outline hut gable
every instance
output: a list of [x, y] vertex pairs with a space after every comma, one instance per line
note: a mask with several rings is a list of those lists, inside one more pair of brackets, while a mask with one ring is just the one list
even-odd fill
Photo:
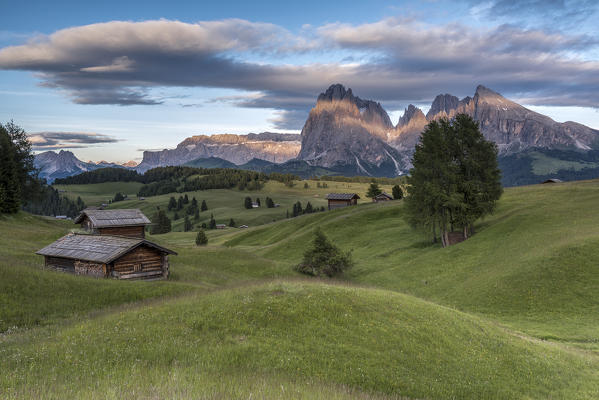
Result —
[[393, 200], [393, 197], [390, 195], [384, 192], [381, 193], [377, 195], [372, 198], [373, 202], [389, 201]]
[[135, 237], [141, 238], [145, 237], [144, 227], [152, 222], [138, 209], [109, 210], [87, 209], [82, 211], [75, 221], [76, 224], [80, 224], [83, 229], [96, 233], [107, 235], [115, 235]]

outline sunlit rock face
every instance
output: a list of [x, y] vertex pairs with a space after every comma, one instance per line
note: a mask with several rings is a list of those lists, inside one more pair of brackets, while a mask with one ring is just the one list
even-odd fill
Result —
[[352, 91], [339, 84], [335, 84], [319, 95], [315, 106], [310, 112], [301, 134], [302, 145], [298, 158], [311, 164], [366, 175], [396, 175], [405, 172], [405, 167], [402, 163], [399, 153], [387, 142], [390, 133], [394, 128], [388, 115], [379, 103], [361, 99], [353, 95]]
[[281, 163], [296, 157], [300, 150], [300, 134], [284, 134], [265, 132], [260, 134], [236, 135], [232, 134], [210, 135], [199, 135], [190, 137], [179, 143], [175, 149], [156, 151], [144, 151], [143, 160], [136, 169], [142, 173], [149, 169], [160, 166], [179, 165], [200, 158], [218, 157], [238, 165], [243, 164], [255, 158], [261, 159], [277, 163]]

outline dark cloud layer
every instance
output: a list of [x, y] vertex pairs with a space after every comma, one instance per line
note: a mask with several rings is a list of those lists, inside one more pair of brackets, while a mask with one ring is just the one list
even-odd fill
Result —
[[97, 133], [73, 132], [41, 132], [29, 134], [29, 139], [34, 150], [47, 150], [71, 148], [86, 148], [93, 145], [118, 142], [119, 140], [111, 136]]
[[[526, 98], [529, 104], [554, 105], [599, 106], [599, 61], [582, 57], [598, 47], [598, 37], [586, 35], [572, 35], [540, 29], [524, 29], [510, 24], [486, 29], [476, 29], [458, 24], [437, 25], [433, 26], [398, 18], [388, 18], [374, 23], [355, 25], [336, 23], [313, 28], [306, 38], [291, 34], [279, 26], [239, 20], [210, 21], [191, 24], [176, 21], [112, 22], [65, 29], [22, 45], [0, 49], [0, 69], [37, 71], [43, 85], [64, 90], [79, 104], [156, 105], [166, 101], [151, 89], [162, 87], [202, 87], [238, 89], [251, 94], [213, 100], [247, 107], [275, 109], [277, 114], [270, 122], [280, 129], [299, 129], [317, 95], [333, 83], [339, 82], [353, 88], [356, 95], [381, 101], [386, 108], [397, 108], [411, 102], [419, 103], [430, 101], [436, 94], [449, 92], [459, 96], [472, 95], [477, 84], [483, 84], [511, 97]], [[280, 55], [313, 54], [321, 60], [331, 49], [345, 54], [360, 53], [359, 62], [331, 60], [327, 63], [286, 64], [248, 61], [258, 59], [271, 60]], [[498, 12], [513, 13], [507, 2], [497, 1], [489, 5]], [[528, 1], [529, 7], [541, 7], [536, 1]]]

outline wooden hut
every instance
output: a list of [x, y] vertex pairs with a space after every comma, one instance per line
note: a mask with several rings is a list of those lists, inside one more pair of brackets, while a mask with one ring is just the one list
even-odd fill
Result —
[[74, 222], [80, 224], [83, 229], [92, 233], [96, 233], [104, 235], [115, 235], [142, 238], [145, 238], [145, 226], [152, 222], [138, 209], [106, 210], [90, 209], [84, 209]]
[[357, 204], [357, 200], [361, 198], [355, 193], [329, 193], [326, 197], [328, 201], [328, 209], [330, 210], [355, 205]]
[[555, 178], [550, 178], [552, 179], [548, 179], [545, 181], [541, 183], [543, 184], [558, 183], [562, 183], [563, 181], [559, 179]]
[[177, 253], [142, 238], [92, 234], [78, 234], [70, 233], [35, 253], [44, 256], [46, 267], [62, 271], [99, 277], [114, 277], [120, 279], [156, 279], [168, 277], [169, 273], [168, 255]]
[[392, 199], [394, 198], [390, 195], [384, 192], [383, 192], [374, 197], [373, 196], [372, 201], [376, 203], [381, 202], [394, 200]]

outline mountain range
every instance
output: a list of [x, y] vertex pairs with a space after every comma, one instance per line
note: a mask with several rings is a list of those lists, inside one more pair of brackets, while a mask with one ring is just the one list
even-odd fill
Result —
[[[411, 167], [411, 157], [420, 134], [429, 122], [443, 118], [451, 118], [460, 113], [466, 113], [478, 121], [484, 137], [497, 143], [505, 185], [533, 183], [545, 176], [575, 176], [599, 176], [599, 131], [575, 122], [559, 123], [546, 116], [528, 109], [481, 85], [477, 87], [473, 97], [459, 98], [450, 94], [440, 94], [433, 101], [426, 115], [418, 107], [409, 104], [395, 126], [380, 103], [355, 96], [351, 89], [335, 83], [319, 95], [299, 135], [266, 132], [243, 135], [200, 135], [187, 138], [174, 149], [158, 151], [144, 151], [142, 162], [134, 168], [142, 173], [154, 167], [170, 165], [223, 165], [260, 170], [276, 170], [278, 165], [288, 173], [298, 168], [302, 176], [310, 173], [379, 176], [395, 176], [407, 173]], [[36, 156], [36, 163], [47, 177], [53, 179], [104, 166], [79, 161], [69, 151], [57, 153], [47, 152]]]

